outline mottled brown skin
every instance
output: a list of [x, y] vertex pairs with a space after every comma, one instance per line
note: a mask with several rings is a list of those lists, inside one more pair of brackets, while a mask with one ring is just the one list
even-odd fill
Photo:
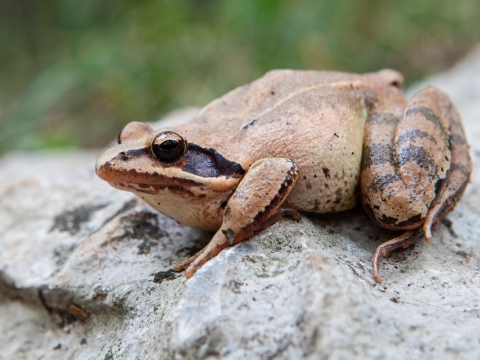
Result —
[[379, 283], [378, 265], [381, 259], [397, 248], [409, 246], [418, 236], [422, 225], [427, 241], [431, 241], [431, 227], [453, 208], [465, 189], [471, 170], [468, 147], [458, 114], [446, 95], [432, 87], [422, 90], [407, 102], [401, 94], [402, 75], [392, 70], [362, 75], [334, 72], [280, 70], [270, 72], [252, 83], [236, 89], [208, 105], [187, 125], [156, 130], [145, 124], [136, 122], [128, 124], [119, 137], [119, 145], [106, 151], [96, 163], [97, 174], [116, 188], [132, 192], [164, 214], [191, 227], [217, 231], [209, 244], [199, 253], [177, 265], [176, 270], [186, 269], [185, 276], [190, 277], [199, 267], [226, 247], [238, 243], [269, 226], [285, 215], [299, 219], [298, 211], [322, 213], [343, 211], [352, 208], [360, 201], [371, 218], [382, 227], [393, 230], [407, 230], [404, 234], [379, 246], [372, 260], [374, 276]]

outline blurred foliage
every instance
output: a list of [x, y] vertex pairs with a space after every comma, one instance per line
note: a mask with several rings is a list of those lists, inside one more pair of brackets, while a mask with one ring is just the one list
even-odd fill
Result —
[[103, 146], [129, 121], [149, 121], [172, 109], [190, 105], [202, 106], [231, 89], [254, 79], [273, 68], [323, 69], [363, 72], [389, 67], [402, 71], [410, 82], [448, 67], [480, 39], [480, 0], [341, 0], [337, 1], [321, 0], [186, 0], [182, 1], [152, 0], [3, 0], [0, 5], [0, 152], [12, 149], [35, 149], [48, 147]]

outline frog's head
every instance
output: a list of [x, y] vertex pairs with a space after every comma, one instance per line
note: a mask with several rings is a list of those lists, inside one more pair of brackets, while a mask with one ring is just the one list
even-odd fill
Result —
[[132, 122], [125, 127], [118, 137], [118, 145], [105, 151], [96, 162], [96, 174], [114, 187], [123, 190], [151, 195], [164, 194], [170, 197], [195, 198], [205, 198], [209, 192], [222, 192], [234, 188], [239, 182], [245, 171], [238, 163], [229, 161], [213, 149], [202, 147], [188, 140], [179, 130], [172, 128], [165, 128], [154, 131], [148, 124], [137, 122]]

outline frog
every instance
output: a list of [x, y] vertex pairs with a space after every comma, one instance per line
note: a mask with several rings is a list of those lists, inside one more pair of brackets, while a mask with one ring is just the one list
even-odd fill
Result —
[[132, 122], [126, 125], [118, 137], [118, 144], [105, 151], [99, 158], [95, 167], [97, 175], [116, 189], [132, 192], [156, 210], [180, 223], [202, 230], [215, 231], [211, 241], [199, 252], [175, 265], [174, 271], [184, 271], [188, 279], [204, 264], [225, 249], [250, 238], [286, 216], [299, 220], [302, 212], [320, 214], [342, 212], [361, 205], [370, 219], [383, 228], [397, 232], [393, 238], [378, 245], [372, 257], [372, 275], [377, 284], [381, 282], [380, 267], [382, 259], [388, 257], [394, 250], [410, 246], [423, 234], [427, 242], [433, 241], [432, 229], [453, 209], [464, 193], [472, 170], [469, 148], [460, 116], [448, 96], [436, 87], [426, 87], [407, 100], [402, 93], [404, 76], [395, 70], [386, 69], [375, 72], [362, 74], [330, 71], [304, 70], [273, 70], [247, 85], [240, 86], [208, 104], [187, 124], [156, 129], [143, 122]]

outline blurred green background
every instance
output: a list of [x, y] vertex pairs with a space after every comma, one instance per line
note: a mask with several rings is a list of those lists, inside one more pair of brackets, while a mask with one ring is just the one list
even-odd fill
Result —
[[340, 0], [294, 1], [272, 0], [189, 0], [180, 1], [126, 0], [0, 0], [0, 153], [14, 149], [35, 149], [59, 147], [96, 147], [106, 145], [128, 121], [152, 121], [172, 109], [191, 105], [202, 106], [231, 89], [248, 82], [275, 68], [320, 69], [365, 72], [387, 67], [398, 69], [407, 76], [407, 84], [449, 67], [479, 41], [480, 27], [480, 0]]

